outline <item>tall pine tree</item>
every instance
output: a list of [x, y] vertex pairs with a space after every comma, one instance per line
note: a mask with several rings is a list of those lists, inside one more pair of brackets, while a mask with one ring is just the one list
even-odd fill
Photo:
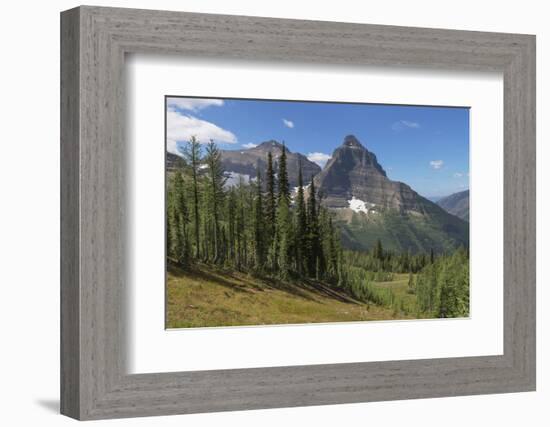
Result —
[[200, 208], [199, 203], [199, 167], [201, 163], [201, 148], [200, 143], [195, 136], [192, 136], [185, 147], [184, 151], [184, 155], [191, 171], [193, 202], [193, 218], [195, 238], [195, 257], [199, 259], [200, 253], [200, 216], [199, 212]]
[[338, 264], [337, 239], [337, 234], [333, 224], [332, 218], [328, 212], [326, 212], [328, 217], [326, 229], [326, 238], [327, 242], [326, 245], [327, 249], [325, 253], [326, 253], [326, 258], [327, 271], [329, 275], [332, 280], [337, 280], [338, 276]]
[[266, 213], [267, 221], [271, 226], [271, 235], [268, 237], [272, 238], [276, 217], [276, 188], [275, 175], [273, 165], [273, 160], [272, 153], [268, 152], [267, 160], [266, 179], [266, 191], [267, 195], [266, 206]]
[[303, 275], [306, 269], [307, 243], [307, 216], [304, 193], [301, 161], [299, 162], [298, 179], [298, 189], [296, 197], [296, 264], [298, 275]]
[[206, 152], [205, 161], [207, 166], [208, 178], [208, 198], [210, 210], [209, 215], [211, 219], [210, 229], [212, 230], [211, 245], [213, 252], [213, 259], [215, 263], [220, 262], [222, 255], [220, 248], [221, 242], [219, 217], [220, 213], [219, 210], [223, 203], [224, 194], [223, 187], [227, 179], [224, 174], [221, 158], [221, 154], [214, 141], [210, 140], [206, 148]]
[[289, 205], [290, 202], [290, 190], [288, 178], [287, 166], [287, 162], [286, 147], [284, 141], [283, 142], [281, 150], [281, 154], [279, 158], [278, 185], [278, 198], [284, 197]]
[[275, 271], [277, 263], [277, 243], [275, 238], [276, 226], [276, 213], [277, 207], [276, 184], [272, 153], [269, 151], [267, 158], [266, 181], [266, 230], [267, 236], [266, 243], [268, 250], [268, 259], [271, 271]]
[[264, 269], [265, 257], [265, 237], [264, 215], [263, 200], [261, 176], [259, 166], [257, 172], [256, 193], [254, 203], [254, 235], [255, 267], [258, 271], [262, 271]]
[[236, 224], [237, 198], [235, 189], [231, 188], [228, 195], [227, 200], [227, 244], [228, 252], [227, 257], [230, 261], [232, 266], [235, 266], [236, 256]]
[[312, 176], [310, 183], [307, 210], [308, 238], [308, 268], [310, 276], [313, 276], [319, 278], [319, 260], [321, 248], [320, 247], [320, 231], [319, 226], [316, 193], [315, 184]]
[[290, 210], [290, 197], [288, 177], [287, 173], [286, 154], [286, 148], [283, 142], [282, 151], [279, 160], [279, 172], [278, 177], [279, 185], [277, 213], [277, 217], [276, 221], [277, 227], [276, 237], [277, 249], [278, 272], [281, 278], [285, 280], [289, 277], [291, 266], [291, 260], [290, 255], [292, 240], [292, 224]]
[[179, 199], [178, 177], [181, 181], [181, 174], [177, 171], [173, 176], [170, 185], [168, 195], [167, 218], [167, 245], [168, 257], [173, 261], [180, 264], [180, 255], [182, 252], [183, 245], [180, 223], [180, 217], [177, 200]]

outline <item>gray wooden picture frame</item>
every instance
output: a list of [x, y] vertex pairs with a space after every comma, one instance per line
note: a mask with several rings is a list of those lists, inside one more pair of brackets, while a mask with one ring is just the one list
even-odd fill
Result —
[[[535, 36], [525, 35], [337, 23], [83, 6], [61, 13], [61, 413], [80, 420], [236, 410], [527, 391], [535, 389]], [[206, 371], [128, 375], [125, 369], [125, 282], [127, 275], [126, 251], [125, 198], [126, 191], [124, 109], [125, 98], [124, 69], [125, 54], [134, 52], [232, 59], [252, 59], [351, 66], [372, 65], [406, 66], [456, 70], [490, 70], [504, 73], [504, 354], [493, 356]]]

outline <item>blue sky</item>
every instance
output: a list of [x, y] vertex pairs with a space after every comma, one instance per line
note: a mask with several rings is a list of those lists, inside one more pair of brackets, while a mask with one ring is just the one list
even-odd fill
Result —
[[323, 166], [347, 134], [354, 134], [368, 150], [374, 152], [390, 179], [404, 182], [426, 197], [443, 196], [469, 188], [469, 108], [460, 108], [367, 104], [354, 104], [284, 101], [167, 97], [167, 149], [172, 152], [177, 152], [179, 146], [193, 134], [206, 143], [211, 138], [224, 149], [242, 150], [271, 139], [285, 142], [290, 150], [300, 152]]

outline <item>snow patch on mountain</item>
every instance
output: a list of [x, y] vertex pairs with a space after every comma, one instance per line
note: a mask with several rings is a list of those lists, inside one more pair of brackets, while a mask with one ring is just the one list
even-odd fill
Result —
[[256, 178], [251, 178], [250, 175], [246, 174], [242, 174], [235, 172], [226, 172], [225, 175], [227, 179], [225, 183], [225, 187], [228, 188], [236, 186], [238, 186], [242, 179], [243, 184], [248, 184], [256, 180]]
[[350, 209], [351, 209], [355, 212], [362, 212], [366, 214], [370, 212], [375, 212], [369, 209], [375, 206], [375, 204], [366, 202], [356, 198], [354, 195], [351, 200], [348, 200], [348, 204]]

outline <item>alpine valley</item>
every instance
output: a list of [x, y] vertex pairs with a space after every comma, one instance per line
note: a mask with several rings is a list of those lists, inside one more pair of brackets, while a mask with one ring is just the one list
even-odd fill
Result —
[[213, 141], [204, 144], [193, 136], [183, 144], [181, 154], [166, 154], [167, 181], [166, 202], [166, 328], [281, 324], [447, 317], [464, 317], [469, 315], [469, 282], [468, 223], [420, 195], [405, 183], [391, 181], [373, 153], [352, 135], [347, 135], [337, 147], [323, 169], [300, 153], [292, 152], [282, 143], [270, 139], [246, 150], [223, 150]]

